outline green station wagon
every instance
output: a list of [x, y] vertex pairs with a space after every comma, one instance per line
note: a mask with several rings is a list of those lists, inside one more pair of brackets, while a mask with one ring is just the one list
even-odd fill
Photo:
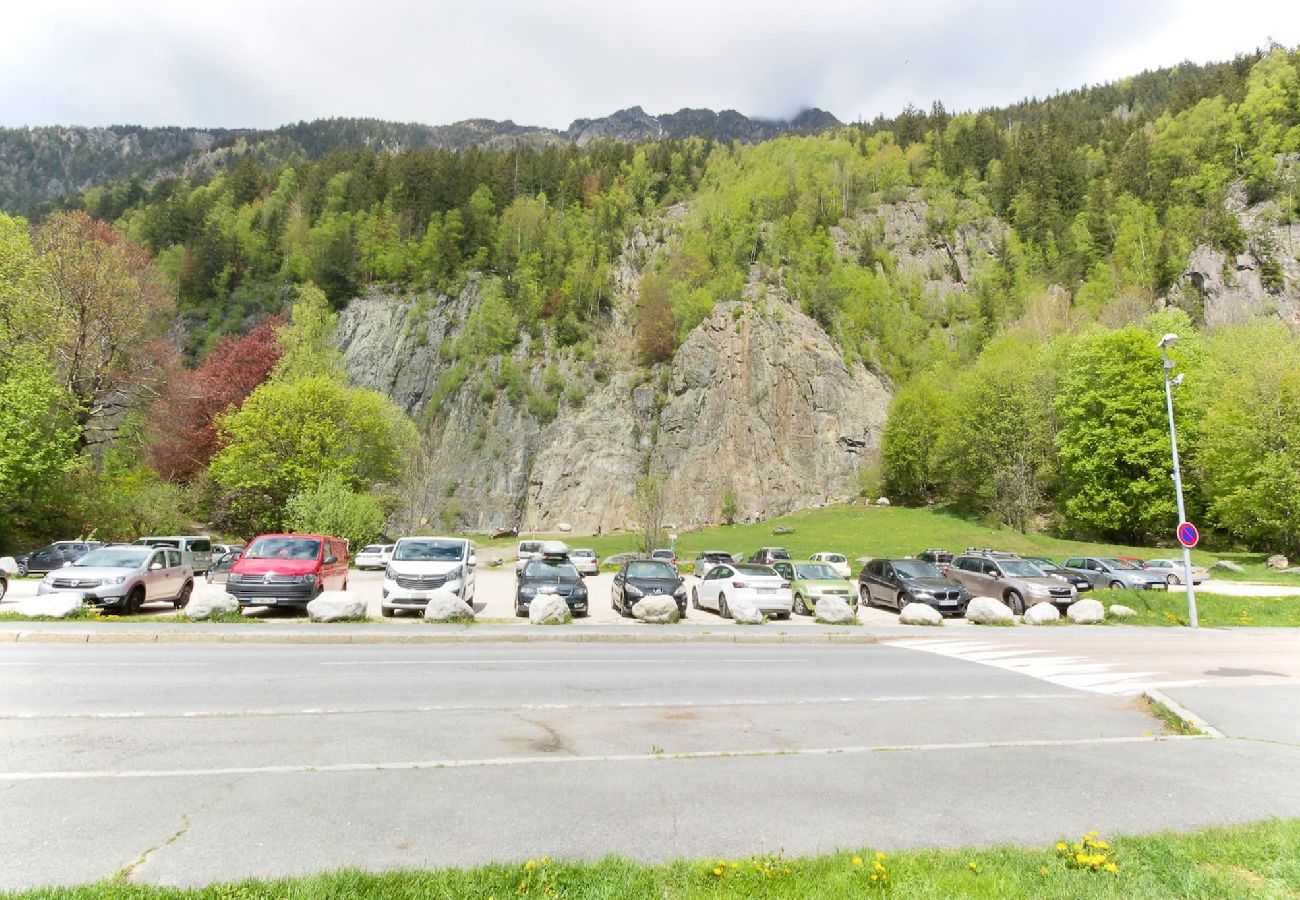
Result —
[[790, 561], [778, 560], [771, 564], [773, 568], [791, 583], [794, 612], [803, 615], [813, 615], [818, 599], [827, 596], [839, 596], [856, 611], [858, 604], [856, 594], [850, 583], [839, 575], [829, 563], [812, 561]]

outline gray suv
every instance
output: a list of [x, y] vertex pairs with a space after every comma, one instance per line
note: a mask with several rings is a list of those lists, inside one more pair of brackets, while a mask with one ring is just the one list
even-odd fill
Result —
[[194, 587], [193, 569], [184, 563], [180, 549], [131, 545], [111, 545], [93, 550], [69, 565], [47, 575], [38, 586], [38, 596], [53, 593], [76, 593], [87, 604], [98, 607], [112, 607], [126, 614], [138, 613], [143, 604], [162, 601], [171, 602], [175, 608], [182, 608], [188, 603]]
[[1141, 568], [1135, 565], [1115, 558], [1095, 557], [1079, 557], [1065, 560], [1062, 567], [1066, 570], [1086, 577], [1097, 588], [1153, 590], [1167, 590], [1167, 584], [1162, 573]]
[[968, 551], [955, 558], [947, 571], [948, 575], [958, 581], [973, 594], [1001, 600], [1016, 614], [1023, 614], [1027, 607], [1040, 603], [1051, 603], [1063, 610], [1076, 600], [1077, 594], [1073, 586], [1044, 572], [1035, 564], [1012, 554], [984, 551], [976, 552]]

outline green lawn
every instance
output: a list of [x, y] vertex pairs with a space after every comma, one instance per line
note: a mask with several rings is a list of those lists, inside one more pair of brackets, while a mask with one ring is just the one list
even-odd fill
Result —
[[[712, 527], [679, 534], [677, 546], [679, 560], [689, 561], [701, 550], [712, 549], [749, 554], [761, 546], [785, 546], [797, 557], [820, 551], [842, 552], [852, 560], [864, 556], [911, 556], [929, 547], [941, 547], [957, 553], [970, 546], [1004, 549], [1028, 555], [1042, 555], [1059, 561], [1066, 556], [1084, 554], [1156, 557], [1177, 555], [1174, 550], [1071, 541], [1040, 534], [1024, 534], [1003, 528], [992, 528], [939, 509], [837, 505], [795, 513], [756, 524]], [[545, 536], [565, 540], [572, 547], [593, 547], [601, 557], [636, 549], [637, 537], [630, 532], [591, 537], [556, 534]], [[1214, 553], [1197, 550], [1192, 557], [1197, 564], [1208, 565], [1219, 559], [1229, 559], [1249, 568], [1251, 576], [1264, 569], [1266, 554]], [[516, 540], [492, 541], [475, 539], [488, 552], [513, 552]], [[792, 535], [772, 535], [772, 530], [780, 524], [795, 529]], [[1300, 577], [1272, 575], [1300, 584]]]
[[11, 896], [30, 898], [209, 898], [213, 900], [267, 898], [458, 898], [560, 897], [565, 898], [828, 898], [884, 896], [934, 898], [967, 897], [998, 898], [1076, 897], [1117, 898], [1191, 897], [1206, 898], [1293, 897], [1300, 893], [1300, 820], [1275, 820], [1244, 826], [1208, 829], [1193, 833], [1107, 838], [1066, 835], [1040, 848], [1001, 847], [979, 850], [922, 850], [878, 855], [869, 848], [817, 857], [764, 856], [722, 860], [682, 860], [659, 865], [643, 865], [611, 856], [594, 863], [569, 863], [547, 859], [464, 870], [407, 871], [373, 874], [352, 870], [311, 877], [217, 885], [192, 890], [158, 889], [113, 881], [76, 888], [39, 890]]
[[[1197, 593], [1196, 598], [1199, 624], [1204, 627], [1227, 626], [1273, 626], [1300, 627], [1300, 597], [1239, 597]], [[1139, 613], [1137, 617], [1121, 619], [1108, 618], [1106, 623], [1158, 626], [1188, 625], [1188, 609], [1185, 593], [1163, 593], [1146, 591], [1118, 590], [1093, 592], [1092, 596], [1108, 607], [1112, 604], [1126, 605]]]

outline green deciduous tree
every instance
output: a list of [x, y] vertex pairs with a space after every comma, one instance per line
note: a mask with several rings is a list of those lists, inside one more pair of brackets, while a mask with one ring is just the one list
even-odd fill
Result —
[[353, 548], [359, 548], [382, 537], [386, 517], [382, 504], [371, 494], [353, 490], [343, 480], [331, 478], [314, 487], [296, 493], [288, 501], [285, 522], [287, 527], [295, 531], [330, 535], [346, 538]]
[[887, 494], [899, 502], [917, 504], [930, 500], [942, 482], [939, 441], [943, 412], [949, 409], [948, 396], [939, 388], [936, 377], [925, 375], [916, 378], [900, 389], [892, 401], [886, 426], [880, 442]]
[[277, 329], [276, 335], [283, 351], [273, 371], [273, 377], [281, 381], [320, 376], [337, 379], [346, 379], [346, 374], [341, 355], [334, 343], [337, 315], [332, 309], [324, 293], [309, 282], [300, 288], [287, 324]]

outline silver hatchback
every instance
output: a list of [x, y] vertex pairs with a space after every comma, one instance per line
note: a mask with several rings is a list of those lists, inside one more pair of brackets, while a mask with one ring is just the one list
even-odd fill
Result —
[[144, 603], [171, 602], [176, 609], [186, 606], [193, 591], [193, 570], [184, 563], [180, 550], [172, 547], [152, 547], [136, 545], [113, 545], [94, 550], [74, 562], [44, 577], [38, 588], [38, 594], [75, 593], [80, 595], [85, 603], [99, 607], [111, 607], [127, 614], [137, 613]]

